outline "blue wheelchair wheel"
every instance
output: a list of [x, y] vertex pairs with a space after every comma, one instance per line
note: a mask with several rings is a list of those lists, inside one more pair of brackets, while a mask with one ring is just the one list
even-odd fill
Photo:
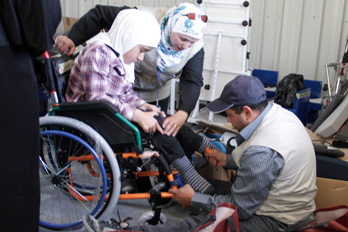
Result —
[[[40, 167], [40, 183], [41, 195], [40, 218], [40, 226], [46, 228], [53, 230], [61, 230], [82, 227], [82, 215], [90, 214], [98, 218], [106, 218], [113, 210], [118, 200], [120, 188], [118, 164], [111, 149], [111, 154], [108, 149], [108, 145], [99, 141], [103, 140], [97, 132], [83, 129], [69, 118], [53, 116], [47, 116], [42, 124], [40, 119], [41, 138]], [[75, 128], [71, 127], [70, 122], [74, 122]]]

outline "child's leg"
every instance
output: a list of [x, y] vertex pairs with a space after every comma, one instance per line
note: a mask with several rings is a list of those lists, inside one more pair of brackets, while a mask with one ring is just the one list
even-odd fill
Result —
[[201, 154], [204, 154], [206, 146], [207, 147], [211, 148], [209, 149], [214, 149], [218, 150], [218, 149], [215, 145], [211, 143], [210, 139], [205, 136], [202, 136], [196, 133], [190, 128], [189, 127], [184, 125], [179, 131], [176, 137], [185, 152], [186, 155], [189, 155], [189, 157], [197, 151]]
[[180, 176], [185, 184], [190, 184], [193, 189], [198, 192], [209, 194], [212, 194], [214, 191], [214, 187], [197, 172], [191, 163], [186, 156], [177, 159], [172, 162], [173, 166], [177, 169], [180, 175]]
[[[171, 136], [164, 135], [158, 132], [156, 132], [153, 137], [155, 145], [165, 157], [169, 163], [173, 164], [173, 165], [178, 171], [184, 183], [190, 184], [193, 189], [200, 192], [205, 193], [212, 193], [213, 189], [212, 185], [206, 180], [201, 176], [197, 172], [192, 165], [190, 161], [186, 156], [180, 144], [176, 138]], [[163, 117], [156, 117], [160, 124], [161, 125], [163, 121]]]

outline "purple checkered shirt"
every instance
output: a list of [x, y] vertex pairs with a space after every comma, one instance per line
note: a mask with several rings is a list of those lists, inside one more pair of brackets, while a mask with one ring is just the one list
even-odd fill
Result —
[[100, 42], [94, 42], [81, 51], [79, 55], [76, 58], [70, 74], [68, 86], [66, 93], [66, 100], [69, 102], [85, 101], [106, 100], [114, 104], [118, 109], [120, 114], [131, 121], [134, 115], [135, 110], [146, 102], [134, 94], [133, 87], [133, 83], [129, 82], [125, 79], [125, 71], [121, 61], [112, 49]]

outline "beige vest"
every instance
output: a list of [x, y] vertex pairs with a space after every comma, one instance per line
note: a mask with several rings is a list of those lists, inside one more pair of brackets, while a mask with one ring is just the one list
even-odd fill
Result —
[[239, 167], [240, 163], [240, 158], [246, 149], [254, 145], [270, 147], [280, 153], [285, 161], [283, 169], [273, 185], [266, 199], [256, 212], [257, 215], [262, 215], [269, 216], [287, 224], [292, 224], [303, 218], [312, 212], [315, 208], [314, 198], [316, 194], [316, 162], [314, 149], [310, 137], [300, 121], [294, 114], [284, 109], [277, 104], [273, 104], [272, 108], [266, 115], [258, 127], [250, 138], [235, 149], [231, 154]]

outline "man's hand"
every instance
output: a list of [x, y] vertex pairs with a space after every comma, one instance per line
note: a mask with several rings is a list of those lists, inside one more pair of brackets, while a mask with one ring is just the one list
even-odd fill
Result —
[[73, 54], [75, 50], [75, 45], [73, 41], [71, 39], [64, 35], [59, 35], [55, 40], [55, 45], [58, 49], [60, 54], [62, 54], [66, 53], [68, 56], [73, 55]]
[[188, 116], [188, 115], [185, 111], [179, 110], [174, 115], [167, 117], [164, 121], [162, 125], [164, 129], [164, 133], [169, 136], [172, 135], [174, 138], [180, 129], [184, 124], [185, 123]]
[[212, 166], [216, 166], [225, 167], [226, 165], [226, 158], [227, 160], [226, 154], [221, 152], [217, 150], [214, 150], [208, 148], [208, 146], [205, 150], [205, 154], [204, 154], [206, 158]]
[[190, 185], [186, 184], [186, 185], [178, 189], [169, 189], [169, 193], [173, 194], [174, 195], [173, 200], [179, 203], [182, 207], [186, 208], [187, 207], [191, 207], [192, 205], [192, 198], [195, 193], [195, 192]]

